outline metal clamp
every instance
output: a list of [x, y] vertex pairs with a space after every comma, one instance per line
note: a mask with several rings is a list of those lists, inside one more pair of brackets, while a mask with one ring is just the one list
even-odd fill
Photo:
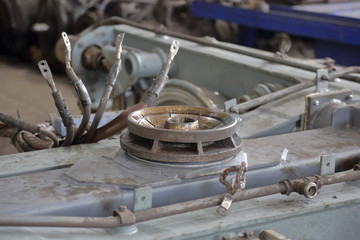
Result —
[[328, 69], [319, 69], [317, 70], [316, 81], [316, 92], [321, 93], [328, 92], [328, 84], [329, 78]]
[[114, 216], [118, 216], [120, 220], [120, 224], [123, 225], [131, 225], [136, 223], [136, 219], [134, 213], [127, 208], [127, 207], [123, 205], [124, 206], [120, 206], [118, 210], [114, 210]]

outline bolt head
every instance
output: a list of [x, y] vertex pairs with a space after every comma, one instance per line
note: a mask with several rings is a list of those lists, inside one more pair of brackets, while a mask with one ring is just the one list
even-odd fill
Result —
[[319, 100], [315, 100], [313, 103], [314, 106], [319, 106], [320, 103]]
[[119, 211], [123, 212], [124, 211], [128, 208], [124, 205], [123, 205], [119, 207]]
[[353, 95], [351, 94], [347, 96], [346, 99], [349, 100], [353, 99]]

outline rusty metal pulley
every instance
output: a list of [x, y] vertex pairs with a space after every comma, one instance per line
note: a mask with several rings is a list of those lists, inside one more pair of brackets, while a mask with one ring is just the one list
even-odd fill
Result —
[[171, 163], [192, 163], [211, 162], [225, 159], [233, 156], [241, 151], [241, 138], [235, 133], [236, 119], [225, 112], [198, 107], [178, 106], [162, 106], [160, 107], [152, 107], [136, 111], [129, 115], [128, 120], [128, 130], [121, 135], [120, 142], [123, 149], [130, 154], [141, 158], [156, 161]]

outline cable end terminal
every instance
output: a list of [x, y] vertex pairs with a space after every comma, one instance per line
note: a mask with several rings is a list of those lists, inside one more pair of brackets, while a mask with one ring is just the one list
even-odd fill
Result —
[[115, 47], [116, 45], [116, 59], [120, 59], [121, 57], [122, 49], [122, 45], [125, 34], [126, 33], [122, 33], [117, 36]]
[[178, 52], [180, 46], [180, 42], [176, 40], [173, 40], [170, 48], [169, 58], [172, 62], [174, 58]]
[[51, 71], [46, 60], [42, 60], [38, 62], [38, 66], [42, 75], [45, 79], [49, 85], [53, 92], [57, 92], [57, 91], [53, 78]]

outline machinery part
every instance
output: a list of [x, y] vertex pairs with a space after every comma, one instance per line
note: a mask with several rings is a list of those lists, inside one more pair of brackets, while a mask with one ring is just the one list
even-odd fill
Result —
[[259, 235], [260, 240], [292, 240], [288, 238], [277, 232], [273, 230], [266, 230], [262, 232]]
[[105, 70], [109, 71], [111, 69], [107, 69], [107, 64], [104, 56], [101, 50], [98, 46], [94, 45], [91, 45], [85, 49], [82, 55], [82, 64], [85, 68], [93, 70], [94, 69], [98, 69]]
[[[197, 162], [210, 162], [225, 159], [233, 156], [241, 151], [241, 139], [235, 132], [237, 120], [229, 114], [220, 111], [196, 107], [176, 106], [166, 106], [164, 107], [153, 107], [140, 110], [129, 115], [128, 120], [128, 130], [122, 134], [120, 140], [122, 148], [127, 152], [133, 155], [141, 158], [164, 162], [182, 163]], [[173, 157], [169, 160], [169, 154]]]
[[[120, 207], [119, 211], [115, 211], [116, 215], [121, 217], [109, 217], [105, 218], [93, 217], [73, 217], [35, 216], [19, 216], [15, 217], [11, 216], [4, 216], [0, 217], [0, 226], [21, 226], [76, 227], [111, 228], [113, 227], [124, 226], [131, 224], [182, 213], [216, 206], [220, 203], [224, 196], [225, 195], [218, 195], [210, 197], [194, 200], [140, 211], [133, 213], [125, 207]], [[300, 186], [301, 186], [305, 183], [313, 182], [318, 186], [358, 180], [360, 179], [360, 171], [357, 163], [355, 170], [351, 170], [333, 174], [326, 176], [322, 176], [316, 175], [305, 179], [287, 180], [282, 181], [277, 184], [270, 185], [251, 189], [235, 193], [233, 197], [234, 202], [280, 193], [287, 194], [298, 191]]]
[[154, 102], [154, 106], [173, 106], [177, 105], [188, 106], [195, 106], [208, 108], [215, 109], [221, 109], [223, 104], [227, 100], [217, 92], [213, 92], [205, 88], [201, 88], [190, 82], [185, 80], [173, 79], [169, 79], [166, 84], [158, 99]]
[[286, 88], [266, 95], [259, 97], [243, 103], [238, 104], [237, 106], [229, 110], [232, 112], [237, 113], [246, 111], [252, 108], [257, 107], [259, 106], [281, 98], [288, 95], [299, 91], [312, 86], [314, 85], [314, 81], [306, 81]]
[[19, 119], [14, 118], [9, 115], [5, 113], [0, 112], [0, 121], [4, 123], [6, 126], [10, 126], [11, 127], [16, 128], [19, 130], [24, 130], [34, 134], [39, 132], [39, 135], [47, 136], [48, 137], [54, 142], [54, 146], [57, 147], [59, 143], [57, 138], [52, 132], [45, 130], [42, 129], [38, 126], [24, 121]]
[[42, 60], [38, 62], [38, 66], [43, 76], [49, 85], [52, 91], [52, 95], [59, 113], [66, 128], [66, 136], [64, 141], [61, 146], [68, 146], [72, 143], [74, 136], [73, 119], [70, 110], [67, 105], [60, 92], [56, 87], [49, 67], [46, 61]]
[[359, 104], [357, 103], [352, 104], [353, 101], [352, 96], [352, 91], [348, 89], [343, 89], [335, 91], [311, 94], [306, 96], [305, 101], [305, 112], [303, 120], [303, 129], [305, 130], [317, 128], [330, 126], [337, 127], [341, 127], [349, 125], [352, 126], [358, 126], [357, 120], [358, 116], [359, 108]]
[[221, 45], [216, 41], [209, 41], [208, 39], [204, 38], [193, 37], [193, 36], [175, 32], [164, 29], [150, 27], [143, 24], [138, 23], [119, 17], [111, 17], [103, 21], [93, 25], [87, 30], [89, 31], [96, 28], [100, 26], [112, 25], [117, 24], [124, 24], [149, 31], [155, 32], [155, 33], [174, 37], [194, 42], [205, 46], [209, 46], [237, 53], [242, 54], [260, 59], [267, 61], [286, 65], [314, 72], [318, 69], [318, 67], [310, 65], [298, 60], [292, 59], [285, 59], [268, 55], [253, 51], [249, 51], [245, 49], [236, 48], [229, 45]]
[[[227, 189], [227, 193], [224, 198], [217, 210], [217, 213], [223, 216], [225, 216], [227, 212], [228, 208], [229, 209], [233, 199], [233, 197], [232, 197], [239, 188], [241, 188], [241, 183], [245, 183], [245, 177], [244, 178], [246, 163], [242, 162], [240, 166], [240, 167], [233, 166], [226, 169], [220, 174], [219, 179], [220, 183], [224, 184], [225, 185]], [[237, 172], [237, 174], [233, 185], [226, 181], [226, 178], [230, 172]], [[245, 189], [245, 184], [244, 185], [243, 189], [244, 187]]]
[[129, 51], [124, 57], [124, 67], [127, 75], [132, 78], [137, 80], [137, 79], [145, 77], [149, 77], [156, 76], [158, 72], [160, 67], [167, 61], [166, 55], [160, 48], [156, 48], [152, 52], [138, 51], [140, 50], [134, 51]]
[[328, 83], [329, 77], [328, 70], [326, 69], [319, 69], [318, 71], [317, 69], [316, 80], [316, 92], [321, 93], [328, 92]]
[[[328, 185], [343, 182], [354, 181], [360, 179], [360, 171], [356, 170], [350, 170], [343, 172], [337, 173], [326, 176], [318, 176], [318, 175], [304, 179], [288, 180], [289, 185], [283, 181], [276, 184], [236, 192], [233, 197], [233, 202], [241, 201], [249, 199], [261, 197], [280, 193], [285, 194], [289, 194], [296, 191], [297, 187], [296, 186], [305, 183], [312, 182], [323, 185]], [[211, 197], [189, 201], [151, 209], [141, 211], [134, 213], [136, 217], [136, 222], [141, 222], [149, 220], [192, 211], [204, 208], [213, 207], [219, 205], [224, 197], [224, 194]]]
[[217, 209], [217, 213], [222, 216], [226, 216], [227, 212], [230, 207], [233, 200], [233, 196], [231, 194], [227, 193], [224, 197], [219, 206]]
[[[360, 67], [358, 66], [350, 66], [352, 67], [348, 67], [338, 70], [334, 71], [329, 74], [329, 80], [332, 81], [336, 78], [345, 77], [345, 79], [347, 75], [353, 73], [360, 73]], [[360, 82], [360, 78], [358, 77], [353, 77], [351, 80], [353, 81]]]
[[131, 107], [124, 111], [118, 116], [107, 124], [100, 128], [95, 132], [94, 136], [91, 141], [95, 142], [110, 136], [124, 129], [127, 125], [127, 119], [128, 115], [132, 112], [152, 105], [153, 103], [158, 97], [161, 91], [166, 83], [168, 76], [167, 75], [170, 69], [171, 63], [179, 50], [180, 44], [178, 41], [174, 40], [171, 45], [169, 55], [166, 63], [164, 63], [160, 72], [157, 76], [147, 92], [139, 103]]
[[[227, 192], [228, 193], [232, 195], [241, 187], [241, 182], [244, 181], [244, 177], [246, 165], [245, 161], [244, 163], [243, 161], [240, 167], [233, 166], [226, 169], [222, 172], [219, 177], [219, 181], [226, 186]], [[233, 186], [228, 182], [227, 183], [226, 178], [230, 172], [236, 172], [237, 174], [235, 180], [235, 182]]]
[[55, 216], [46, 216], [48, 217], [40, 216], [32, 216], [31, 218], [23, 217], [0, 217], [0, 226], [5, 223], [8, 226], [25, 226], [48, 227], [70, 227], [74, 228], [78, 227], [85, 228], [114, 228], [116, 227], [130, 225], [135, 223], [135, 217], [133, 213], [125, 206], [120, 206], [120, 208], [114, 211], [114, 217], [77, 217]]
[[83, 112], [83, 116], [81, 122], [81, 123], [78, 128], [73, 141], [75, 143], [79, 141], [85, 130], [89, 122], [91, 113], [91, 100], [88, 93], [86, 88], [82, 81], [76, 74], [71, 65], [71, 44], [69, 39], [66, 33], [64, 32], [63, 31], [62, 36], [65, 46], [65, 63], [66, 67], [65, 70], [69, 78], [72, 82], [73, 84], [82, 108]]
[[149, 89], [145, 94], [141, 100], [149, 106], [153, 106], [152, 105], [157, 98], [158, 98], [161, 91], [164, 87], [168, 79], [168, 74], [170, 70], [171, 64], [179, 49], [180, 44], [178, 41], [174, 40], [171, 45], [169, 54], [166, 63], [164, 63], [160, 72], [157, 76], [155, 80]]
[[249, 95], [244, 95], [239, 98], [238, 103], [246, 102], [253, 99], [272, 93], [285, 88], [286, 87], [282, 84], [264, 83], [266, 84], [259, 84], [255, 86], [252, 90]]
[[105, 87], [101, 100], [96, 113], [93, 121], [89, 130], [85, 136], [84, 137], [84, 142], [87, 142], [91, 141], [95, 134], [97, 128], [99, 124], [106, 107], [107, 102], [114, 87], [115, 82], [119, 73], [121, 70], [121, 61], [122, 45], [124, 37], [124, 33], [117, 35], [116, 44], [116, 50], [115, 61], [110, 71]]
[[11, 137], [12, 142], [16, 148], [19, 152], [25, 152], [37, 150], [48, 149], [53, 147], [54, 143], [51, 139], [47, 138], [42, 135], [36, 136], [33, 134], [29, 132], [23, 130], [19, 131], [14, 131]]

